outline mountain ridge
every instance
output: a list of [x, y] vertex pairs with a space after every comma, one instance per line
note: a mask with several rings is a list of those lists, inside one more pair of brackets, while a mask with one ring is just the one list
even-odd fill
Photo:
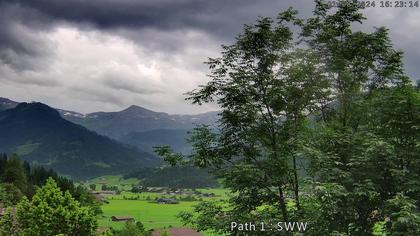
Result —
[[54, 169], [62, 174], [69, 175], [75, 178], [88, 178], [105, 174], [123, 173], [138, 167], [153, 166], [159, 163], [161, 160], [150, 154], [117, 142], [107, 137], [100, 135], [81, 126], [62, 118], [58, 111], [42, 103], [20, 103], [15, 107], [0, 112], [0, 134], [6, 134], [0, 136], [0, 151], [10, 153], [14, 152], [19, 154], [23, 159], [35, 164], [49, 167]]
[[[132, 105], [120, 111], [107, 112], [101, 111], [84, 114], [72, 111], [60, 109], [56, 109], [63, 118], [71, 122], [82, 126], [101, 135], [106, 136], [120, 142], [136, 147], [141, 150], [152, 153], [154, 146], [169, 144], [178, 152], [187, 153], [191, 150], [191, 145], [186, 142], [185, 138], [188, 138], [187, 132], [200, 124], [213, 125], [217, 124], [218, 115], [218, 111], [212, 111], [193, 115], [187, 114], [170, 114], [163, 112], [158, 112], [136, 105]], [[7, 99], [8, 108], [19, 103]]]

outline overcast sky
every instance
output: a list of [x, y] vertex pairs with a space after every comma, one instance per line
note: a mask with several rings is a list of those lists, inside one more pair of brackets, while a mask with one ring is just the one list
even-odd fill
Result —
[[[188, 104], [183, 94], [206, 82], [207, 67], [202, 63], [209, 57], [219, 56], [220, 44], [229, 44], [242, 29], [243, 24], [253, 23], [258, 16], [274, 16], [279, 12], [292, 6], [299, 10], [302, 16], [309, 16], [313, 7], [313, 1], [309, 0], [114, 0], [7, 0], [0, 0], [0, 97], [6, 97], [18, 101], [40, 101], [54, 107], [86, 113], [97, 111], [114, 111], [123, 109], [134, 104], [158, 111], [173, 113], [195, 113], [217, 109], [209, 105], [200, 107]], [[420, 78], [420, 39], [420, 8], [395, 9], [372, 8], [365, 11], [368, 19], [363, 28], [371, 30], [373, 26], [384, 26], [388, 27], [395, 46], [405, 52], [406, 72], [414, 79]]]

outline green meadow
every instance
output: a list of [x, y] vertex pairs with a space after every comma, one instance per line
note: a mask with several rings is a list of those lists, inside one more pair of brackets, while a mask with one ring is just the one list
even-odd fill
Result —
[[177, 227], [182, 226], [180, 220], [176, 217], [179, 212], [191, 209], [193, 205], [197, 204], [197, 202], [181, 202], [178, 204], [161, 204], [153, 203], [143, 200], [109, 200], [109, 204], [104, 204], [102, 208], [103, 212], [103, 216], [99, 220], [99, 225], [111, 227], [118, 229], [122, 228], [125, 223], [123, 222], [115, 222], [111, 221], [111, 216], [129, 216], [133, 217], [138, 221], [142, 222], [146, 229], [150, 229], [170, 227], [170, 226]]
[[[197, 204], [201, 201], [210, 201], [225, 198], [227, 194], [226, 189], [218, 188], [210, 188], [196, 189], [202, 193], [214, 193], [216, 197], [206, 197], [198, 195], [192, 195], [195, 200], [191, 201], [182, 200], [188, 195], [173, 195], [156, 192], [149, 192], [135, 193], [129, 192], [131, 187], [138, 184], [140, 180], [134, 179], [124, 179], [119, 175], [106, 175], [81, 183], [86, 186], [92, 184], [96, 184], [96, 190], [100, 190], [102, 185], [113, 186], [117, 186], [119, 190], [123, 190], [120, 194], [107, 196], [108, 203], [103, 203], [102, 208], [103, 214], [98, 219], [99, 227], [111, 227], [115, 229], [120, 229], [124, 227], [125, 222], [115, 222], [111, 220], [111, 216], [125, 216], [132, 217], [137, 221], [141, 221], [147, 230], [154, 229], [158, 229], [172, 227], [183, 227], [182, 223], [177, 216], [180, 212], [192, 210], [193, 206]], [[160, 204], [153, 202], [159, 198], [177, 198], [180, 204]], [[207, 232], [203, 235], [210, 236], [215, 235]]]

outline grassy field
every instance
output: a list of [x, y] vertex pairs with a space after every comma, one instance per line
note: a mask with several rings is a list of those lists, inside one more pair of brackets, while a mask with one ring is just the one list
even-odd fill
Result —
[[[136, 221], [142, 222], [146, 229], [158, 229], [170, 227], [181, 227], [183, 223], [176, 217], [180, 212], [192, 210], [193, 206], [199, 203], [199, 201], [183, 201], [184, 195], [165, 195], [161, 193], [153, 192], [132, 193], [128, 191], [140, 181], [136, 179], [124, 179], [119, 175], [108, 175], [103, 176], [81, 183], [88, 188], [90, 184], [96, 184], [96, 190], [101, 190], [101, 186], [104, 184], [110, 187], [116, 186], [122, 191], [120, 194], [107, 196], [108, 203], [102, 205], [103, 215], [99, 217], [98, 222], [100, 227], [111, 227], [117, 229], [124, 227], [125, 222], [113, 222], [111, 219], [112, 216], [127, 216], [135, 218]], [[226, 189], [216, 188], [196, 189], [202, 193], [213, 193], [217, 196], [211, 198], [198, 195], [193, 195], [196, 200], [208, 200], [225, 198], [227, 194]], [[175, 198], [180, 200], [179, 204], [158, 204], [153, 202], [155, 199], [164, 197]], [[206, 232], [204, 236], [215, 236], [213, 234]]]
[[[109, 202], [108, 204], [103, 204], [102, 209], [104, 213], [102, 218], [99, 221], [101, 226], [107, 226], [115, 228], [120, 228], [125, 224], [120, 222], [112, 222], [110, 219], [111, 216], [130, 216], [142, 222], [147, 229], [155, 228], [159, 228], [171, 226], [181, 226], [181, 223], [177, 217], [178, 213], [182, 211], [191, 210], [193, 205], [199, 203], [199, 201], [182, 201], [178, 204], [159, 204], [152, 202], [154, 199], [163, 197], [180, 198], [184, 196], [163, 195], [159, 193], [146, 192], [140, 193], [122, 192], [121, 194], [108, 196], [107, 198]], [[205, 200], [219, 199], [226, 196], [226, 189], [200, 189], [198, 190], [204, 193], [215, 193], [217, 197], [212, 198], [202, 197], [195, 197]], [[127, 200], [131, 198], [136, 200]]]
[[118, 229], [124, 226], [124, 222], [115, 222], [111, 221], [111, 216], [130, 216], [143, 223], [146, 229], [162, 228], [172, 226], [174, 227], [183, 225], [176, 216], [180, 211], [191, 210], [193, 205], [197, 204], [197, 202], [181, 202], [178, 204], [162, 204], [152, 203], [142, 200], [109, 200], [109, 204], [104, 204], [102, 208], [104, 213], [102, 218], [99, 219], [100, 226], [106, 226]]

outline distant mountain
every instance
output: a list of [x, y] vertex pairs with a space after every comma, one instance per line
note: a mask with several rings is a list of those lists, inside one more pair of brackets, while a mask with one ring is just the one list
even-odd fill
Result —
[[192, 149], [191, 145], [187, 142], [188, 136], [189, 138], [188, 130], [176, 129], [157, 129], [153, 130], [139, 132], [133, 132], [126, 135], [121, 138], [120, 141], [131, 145], [137, 147], [142, 150], [147, 151], [153, 153], [153, 147], [157, 146], [166, 145], [170, 145], [173, 150], [184, 154], [188, 154]]
[[98, 112], [82, 115], [77, 113], [61, 112], [63, 117], [68, 120], [81, 125], [100, 134], [108, 136], [118, 140], [126, 140], [127, 135], [133, 132], [142, 132], [154, 130], [190, 130], [197, 124], [214, 124], [217, 120], [217, 116], [218, 112], [211, 112], [195, 115], [172, 115], [165, 113], [152, 111], [142, 107], [136, 106], [131, 106], [126, 109], [118, 112]]
[[0, 97], [0, 111], [2, 111], [12, 108], [16, 107], [19, 103], [8, 99], [6, 98]]
[[[97, 134], [83, 127], [62, 118], [57, 110], [41, 103], [21, 103], [13, 108], [0, 112], [0, 152], [16, 152], [24, 159], [32, 163], [50, 167], [54, 169], [62, 174], [69, 175], [75, 178], [88, 178], [105, 174], [122, 173], [133, 170], [137, 168], [156, 165], [159, 161], [155, 156], [124, 145], [106, 137]], [[3, 99], [6, 105], [8, 101]]]
[[[77, 112], [59, 109], [56, 109], [64, 119], [80, 125], [99, 134], [109, 137], [121, 142], [131, 145], [148, 152], [153, 152], [153, 146], [168, 144], [177, 152], [187, 153], [191, 150], [191, 146], [186, 141], [187, 136], [187, 131], [199, 124], [204, 124], [211, 125], [215, 124], [218, 118], [218, 112], [210, 112], [194, 115], [173, 115], [162, 112], [157, 112], [138, 106], [133, 105], [124, 110], [116, 112], [97, 112], [86, 114], [82, 114]], [[2, 107], [5, 109], [14, 107], [20, 103], [3, 98], [0, 102], [0, 112]], [[3, 100], [4, 106], [1, 105]]]

